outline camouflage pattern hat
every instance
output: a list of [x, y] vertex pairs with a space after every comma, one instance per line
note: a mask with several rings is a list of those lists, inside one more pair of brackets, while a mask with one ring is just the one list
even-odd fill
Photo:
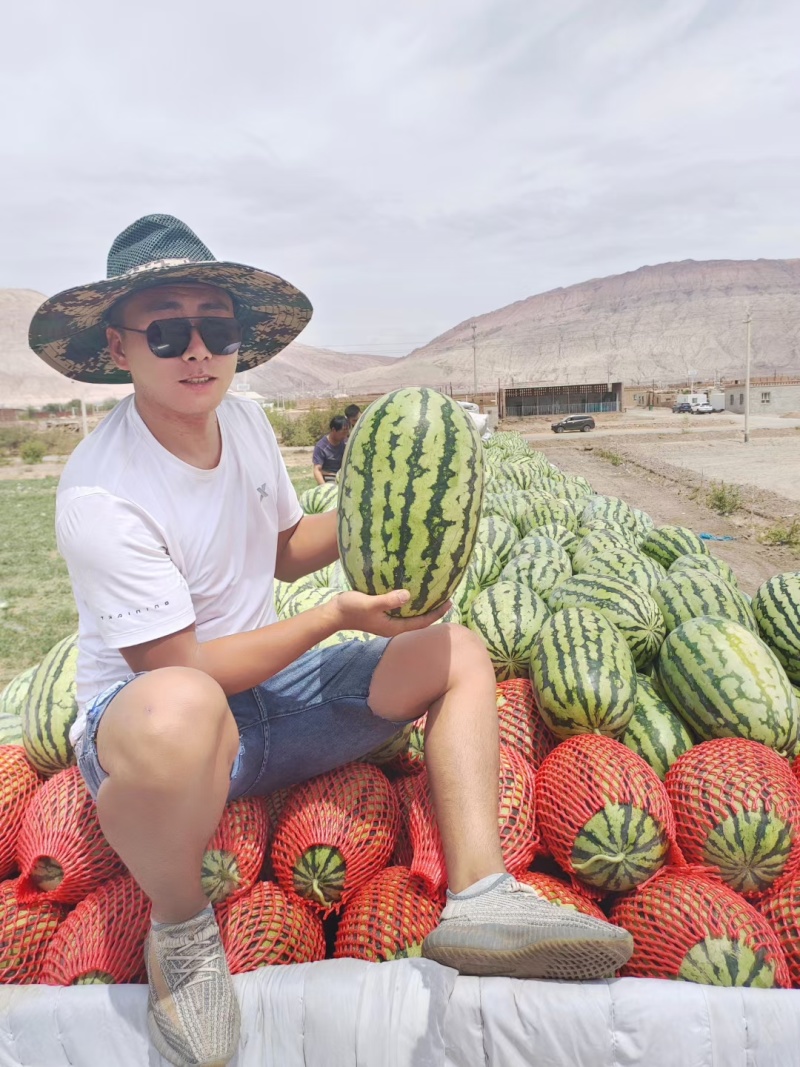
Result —
[[265, 363], [298, 336], [311, 318], [312, 306], [304, 294], [282, 278], [246, 265], [217, 261], [209, 250], [183, 222], [169, 215], [148, 215], [134, 222], [115, 239], [108, 256], [107, 279], [61, 292], [45, 301], [33, 316], [29, 331], [29, 344], [41, 359], [62, 374], [79, 381], [102, 384], [126, 383], [130, 380], [128, 373], [118, 368], [111, 359], [106, 340], [107, 315], [112, 306], [124, 296], [154, 286], [190, 282], [211, 284], [227, 291], [234, 301], [235, 313], [243, 328], [243, 339], [237, 362], [237, 373]]

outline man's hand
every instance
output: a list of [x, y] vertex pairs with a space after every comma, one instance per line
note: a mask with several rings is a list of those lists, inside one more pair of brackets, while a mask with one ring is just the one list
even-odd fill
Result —
[[353, 591], [341, 593], [324, 606], [330, 609], [334, 616], [336, 630], [360, 630], [380, 637], [393, 637], [405, 632], [424, 628], [440, 619], [452, 605], [449, 600], [438, 608], [424, 615], [408, 618], [391, 617], [388, 613], [399, 608], [411, 598], [406, 590], [396, 590], [385, 594], [373, 596]]

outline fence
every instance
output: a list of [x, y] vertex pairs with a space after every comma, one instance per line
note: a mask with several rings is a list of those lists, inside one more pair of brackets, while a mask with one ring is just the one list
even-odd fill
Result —
[[606, 402], [595, 402], [587, 401], [582, 404], [576, 403], [575, 398], [565, 399], [524, 398], [524, 402], [518, 398], [513, 405], [509, 404], [506, 413], [508, 418], [519, 417], [541, 416], [609, 412], [617, 412], [621, 410], [621, 405], [618, 400]]

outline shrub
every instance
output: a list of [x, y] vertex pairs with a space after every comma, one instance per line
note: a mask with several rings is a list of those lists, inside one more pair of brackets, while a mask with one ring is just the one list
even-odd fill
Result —
[[796, 548], [800, 548], [800, 519], [794, 519], [790, 524], [779, 522], [762, 532], [758, 539], [761, 543], [769, 545], [786, 545]]
[[44, 457], [47, 451], [45, 443], [40, 439], [33, 437], [26, 440], [20, 445], [19, 452], [22, 459], [25, 463], [30, 464], [40, 463]]
[[285, 415], [282, 411], [268, 410], [267, 415], [280, 443], [287, 446], [312, 446], [328, 431], [331, 418], [343, 413], [343, 406], [330, 404], [323, 407], [316, 407], [295, 418]]
[[740, 488], [735, 485], [727, 485], [722, 482], [711, 487], [706, 497], [708, 506], [722, 515], [730, 515], [739, 509], [741, 505], [741, 495]]
[[606, 449], [598, 449], [596, 454], [605, 459], [614, 466], [620, 466], [623, 462], [623, 457], [617, 452]]

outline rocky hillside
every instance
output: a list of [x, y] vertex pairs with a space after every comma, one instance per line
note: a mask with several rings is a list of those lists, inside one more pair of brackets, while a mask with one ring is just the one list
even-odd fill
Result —
[[472, 321], [475, 325], [478, 387], [495, 388], [497, 383], [620, 380], [626, 383], [665, 383], [744, 374], [745, 328], [742, 323], [748, 309], [752, 312], [752, 353], [754, 374], [800, 374], [800, 259], [782, 260], [682, 262], [657, 265], [540, 294], [465, 321], [386, 368], [349, 376], [344, 383], [350, 393], [383, 391], [405, 385], [451, 385], [458, 390], [473, 388]]

